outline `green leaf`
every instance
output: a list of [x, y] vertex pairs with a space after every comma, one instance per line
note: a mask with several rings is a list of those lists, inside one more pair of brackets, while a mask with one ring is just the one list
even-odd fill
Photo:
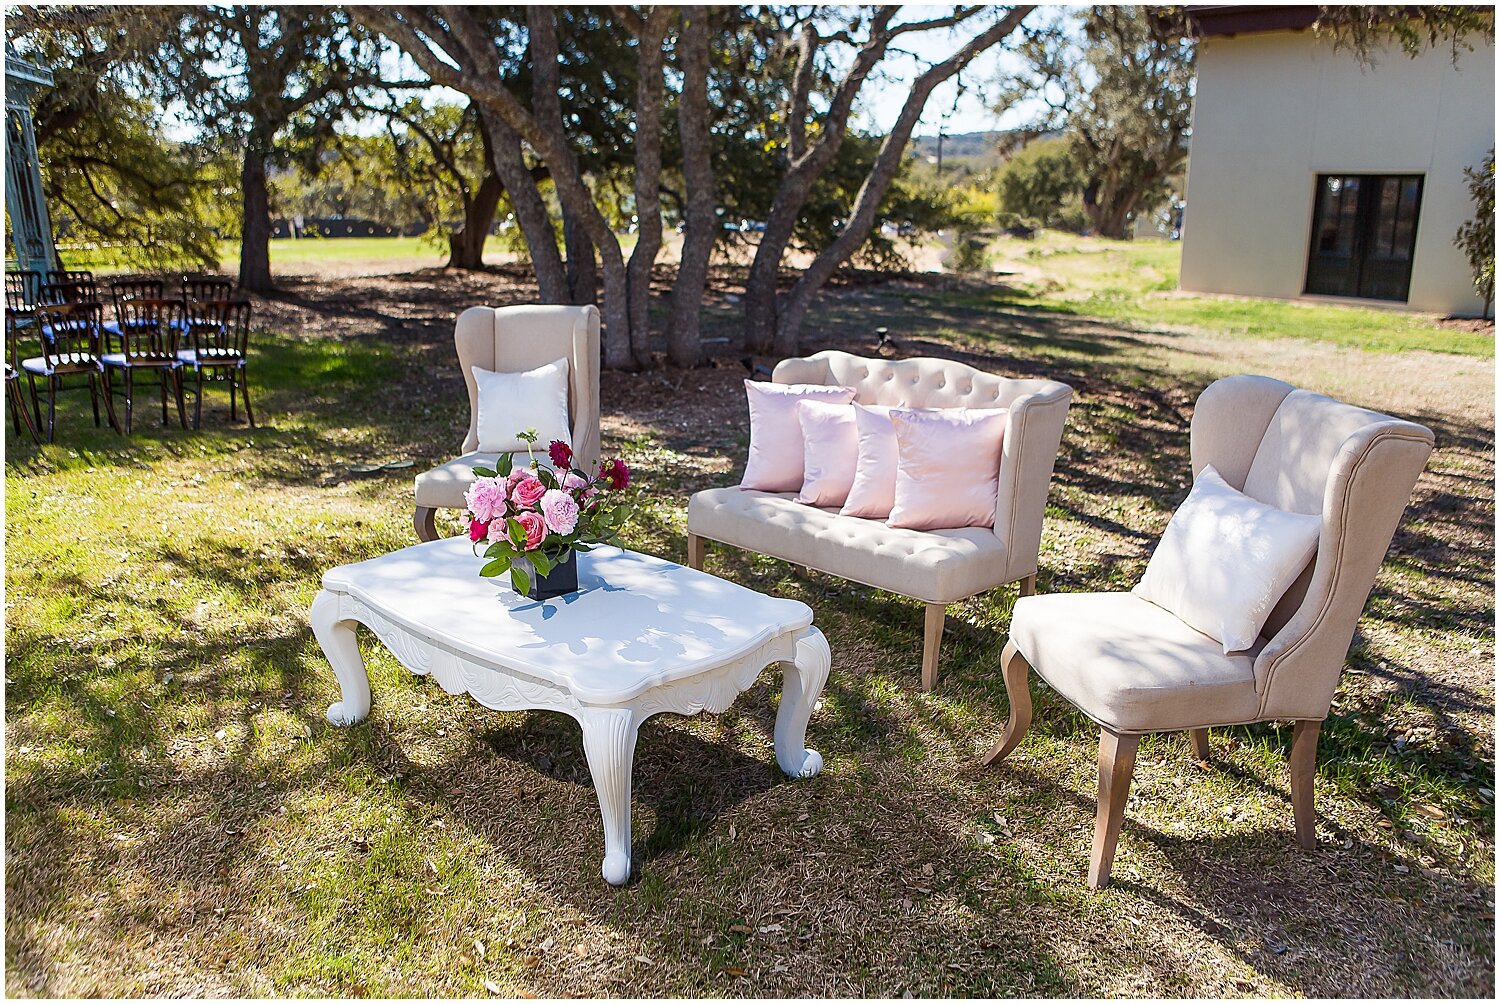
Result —
[[504, 557], [508, 559], [516, 557], [515, 550], [509, 541], [503, 540], [493, 542], [485, 552], [485, 556], [491, 558], [497, 558]]
[[478, 477], [497, 477], [496, 470], [486, 467], [476, 465], [473, 469], [474, 474]]
[[512, 584], [518, 594], [524, 595], [530, 592], [531, 581], [529, 576], [523, 568], [518, 565], [512, 565], [510, 569], [510, 573]]
[[539, 576], [545, 577], [550, 574], [554, 564], [541, 550], [528, 553], [528, 557]]
[[493, 577], [501, 574], [511, 567], [512, 561], [510, 557], [506, 556], [490, 561], [481, 568], [480, 575], [487, 577]]
[[513, 458], [511, 453], [505, 453], [500, 456], [497, 465], [497, 476], [502, 477], [508, 477], [512, 471], [513, 465]]
[[526, 541], [526, 536], [525, 529], [519, 521], [513, 519], [508, 521], [507, 531], [510, 539], [513, 543], [517, 550], [524, 550]]
[[573, 545], [573, 549], [578, 552], [586, 553], [592, 550], [594, 545], [587, 544], [580, 541]]

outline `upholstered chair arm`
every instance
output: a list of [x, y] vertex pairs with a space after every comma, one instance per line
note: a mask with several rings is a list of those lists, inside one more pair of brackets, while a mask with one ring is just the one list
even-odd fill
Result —
[[1195, 477], [1206, 466], [1212, 465], [1225, 481], [1242, 491], [1257, 450], [1275, 413], [1283, 401], [1294, 389], [1292, 385], [1265, 376], [1237, 375], [1215, 381], [1198, 397], [1190, 427], [1191, 469]]
[[1359, 618], [1413, 488], [1433, 448], [1433, 433], [1422, 425], [1398, 420], [1387, 420], [1365, 425], [1346, 439], [1330, 470], [1325, 491], [1320, 538], [1307, 590], [1295, 612], [1259, 653], [1254, 668], [1257, 689], [1262, 695], [1262, 718], [1319, 719], [1326, 717]]
[[571, 434], [576, 466], [585, 471], [596, 470], [601, 460], [602, 446], [600, 439], [601, 412], [600, 389], [600, 364], [601, 356], [600, 313], [597, 307], [590, 305], [579, 319], [574, 334], [575, 348], [570, 367], [570, 402], [573, 422]]
[[1007, 582], [1036, 573], [1043, 519], [1052, 475], [1072, 395], [1071, 387], [1060, 383], [1052, 383], [1043, 389], [1023, 395], [1010, 403], [1002, 447], [994, 531], [1006, 548]]

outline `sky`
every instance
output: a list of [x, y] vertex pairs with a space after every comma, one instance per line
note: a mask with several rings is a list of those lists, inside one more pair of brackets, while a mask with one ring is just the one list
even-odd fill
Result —
[[[1036, 107], [1027, 102], [999, 113], [994, 110], [1001, 79], [1020, 69], [1020, 60], [1003, 43], [978, 56], [963, 73], [939, 86], [929, 98], [914, 135], [935, 136], [941, 131], [949, 135], [1017, 128], [1035, 115]], [[946, 58], [978, 30], [972, 27], [955, 31], [927, 31], [903, 38], [900, 45], [916, 57], [890, 57], [888, 71], [866, 83], [856, 117], [858, 127], [880, 133], [888, 132], [898, 115], [910, 83], [928, 65]], [[951, 14], [952, 7], [909, 5], [900, 13], [899, 22], [917, 21]], [[1027, 23], [1039, 24], [1067, 9], [1061, 5], [1049, 5], [1055, 10], [1032, 13]]]

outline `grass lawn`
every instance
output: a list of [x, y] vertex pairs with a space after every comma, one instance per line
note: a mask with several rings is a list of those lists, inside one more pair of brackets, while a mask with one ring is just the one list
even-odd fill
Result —
[[[223, 395], [210, 398], [202, 433], [160, 428], [143, 408], [132, 441], [92, 427], [85, 394], [60, 409], [58, 444], [37, 448], [6, 430], [6, 987], [10, 995], [836, 995], [1491, 996], [1494, 991], [1494, 363], [1477, 355], [1366, 350], [1324, 339], [1236, 335], [1210, 319], [1091, 317], [1058, 307], [1065, 294], [909, 282], [841, 287], [821, 299], [806, 347], [869, 351], [875, 326], [888, 326], [907, 354], [945, 354], [1005, 374], [1054, 376], [1076, 387], [1043, 539], [1041, 591], [1127, 588], [1187, 487], [1187, 423], [1197, 391], [1222, 373], [1260, 371], [1430, 423], [1439, 445], [1368, 604], [1319, 752], [1319, 851], [1296, 849], [1285, 777], [1290, 729], [1272, 724], [1214, 731], [1212, 766], [1194, 764], [1184, 735], [1145, 740], [1110, 889], [1084, 886], [1094, 803], [1097, 730], [1039, 683], [1034, 730], [1001, 770], [977, 767], [1007, 717], [998, 664], [1014, 594], [1004, 589], [951, 607], [938, 690], [920, 693], [921, 604], [769, 560], [715, 548], [710, 571], [811, 605], [833, 648], [833, 670], [808, 734], [826, 769], [809, 783], [782, 779], [770, 747], [780, 675], [770, 671], [724, 715], [652, 718], [641, 730], [634, 775], [635, 881], [616, 891], [601, 882], [602, 829], [577, 726], [558, 715], [492, 713], [409, 672], [364, 631], [375, 706], [365, 724], [339, 730], [322, 718], [338, 689], [306, 622], [322, 570], [410, 544], [410, 470], [360, 478], [349, 465], [411, 458], [421, 467], [453, 455], [468, 413], [450, 342], [454, 312], [473, 303], [522, 302], [528, 293], [510, 273], [458, 276], [429, 272], [294, 282], [258, 304], [251, 377], [260, 429], [230, 422]], [[605, 449], [624, 453], [648, 493], [631, 545], [681, 561], [688, 494], [737, 480], [748, 441], [739, 363], [734, 352], [713, 368], [603, 377]], [[733, 332], [738, 318], [714, 296], [706, 334]]]
[[1494, 332], [1480, 333], [1435, 327], [1433, 315], [1328, 304], [1185, 293], [1177, 290], [1181, 244], [1162, 240], [1113, 241], [1045, 231], [1037, 240], [1001, 239], [991, 247], [992, 263], [1006, 278], [1011, 288], [985, 298], [994, 306], [1010, 305], [1111, 321], [1149, 330], [1214, 333], [1223, 337], [1294, 338], [1324, 341], [1338, 345], [1386, 351], [1420, 348], [1438, 352], [1494, 357]]

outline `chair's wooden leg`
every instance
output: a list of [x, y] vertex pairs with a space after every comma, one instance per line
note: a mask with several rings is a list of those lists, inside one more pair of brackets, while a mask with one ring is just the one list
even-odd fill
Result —
[[243, 366], [238, 369], [244, 408], [246, 413], [248, 426], [254, 429], [255, 423], [251, 403], [246, 369]]
[[1293, 741], [1289, 759], [1291, 783], [1291, 796], [1297, 841], [1305, 849], [1316, 849], [1316, 818], [1314, 806], [1314, 779], [1316, 771], [1316, 753], [1321, 721], [1299, 720], [1294, 723]]
[[48, 427], [47, 442], [51, 443], [55, 441], [55, 421], [56, 399], [60, 382], [59, 378], [54, 376], [49, 378], [48, 388], [49, 392]]
[[229, 382], [229, 387], [231, 410], [231, 421], [237, 420], [236, 409], [236, 382], [231, 378]]
[[1192, 747], [1195, 759], [1199, 761], [1206, 762], [1210, 760], [1210, 750], [1208, 728], [1190, 730]]
[[96, 428], [100, 427], [101, 423], [99, 407], [98, 390], [93, 374], [89, 374], [88, 381], [88, 387], [90, 394], [94, 420]]
[[195, 409], [195, 415], [194, 430], [201, 430], [203, 398], [204, 387], [203, 386], [203, 370], [201, 366], [195, 367], [196, 386]]
[[1036, 573], [1021, 578], [1018, 583], [1018, 596], [1023, 597], [1035, 595], [1036, 589]]
[[35, 425], [39, 430], [42, 423], [41, 413], [37, 388], [35, 380], [34, 374], [28, 372], [27, 376], [35, 422]]
[[1087, 884], [1093, 888], [1101, 888], [1108, 883], [1134, 768], [1140, 735], [1121, 735], [1102, 728], [1098, 755], [1099, 777], [1099, 790], [1095, 830]]
[[1032, 719], [1032, 705], [1028, 676], [1031, 667], [1012, 641], [1008, 640], [1002, 654], [1002, 672], [1010, 707], [1010, 716], [1004, 732], [992, 751], [983, 761], [984, 766], [992, 766], [1002, 761], [1019, 743], [1029, 729]]
[[418, 538], [425, 542], [439, 539], [435, 523], [435, 508], [417, 506], [414, 510], [413, 525]]
[[930, 692], [936, 685], [938, 674], [938, 664], [945, 619], [945, 603], [928, 603], [925, 608], [924, 623], [924, 639], [921, 671], [923, 692]]
[[705, 559], [705, 542], [702, 537], [690, 532], [687, 536], [687, 563], [690, 568], [702, 570]]
[[133, 370], [127, 367], [124, 371], [125, 397], [126, 410], [125, 423], [125, 434], [129, 437], [133, 432]]

